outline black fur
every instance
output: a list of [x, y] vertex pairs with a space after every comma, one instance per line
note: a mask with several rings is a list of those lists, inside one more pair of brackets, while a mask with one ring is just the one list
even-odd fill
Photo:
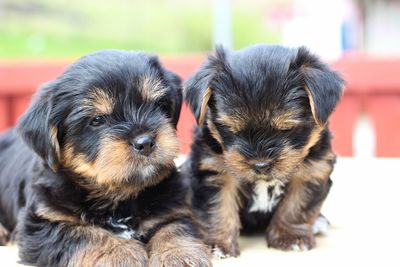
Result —
[[[167, 265], [174, 263], [184, 264], [185, 258], [177, 259], [162, 257], [162, 251], [155, 251], [145, 247], [160, 230], [173, 226], [176, 230], [176, 237], [193, 240], [194, 246], [202, 243], [195, 239], [198, 235], [190, 212], [185, 203], [187, 189], [174, 165], [173, 159], [178, 155], [177, 140], [175, 130], [179, 117], [182, 98], [180, 77], [161, 67], [157, 57], [138, 52], [126, 52], [114, 50], [105, 50], [83, 57], [69, 67], [61, 76], [42, 87], [28, 110], [19, 121], [18, 127], [19, 135], [14, 128], [0, 136], [0, 223], [10, 232], [15, 233], [22, 260], [39, 266], [69, 266], [83, 262], [92, 266], [145, 266], [148, 259], [159, 257]], [[95, 164], [106, 144], [101, 142], [106, 135], [109, 143], [119, 141], [119, 149], [126, 149], [129, 158], [108, 159], [112, 162], [102, 163], [110, 175], [108, 182], [101, 182], [96, 175], [101, 175], [103, 170], [93, 175], [90, 168], [82, 170], [68, 162], [75, 160]], [[85, 260], [79, 260], [79, 253], [88, 248], [91, 254], [90, 246], [108, 246], [100, 236], [104, 236], [113, 242], [125, 242], [118, 236], [126, 227], [133, 230], [131, 238], [137, 242], [133, 246], [143, 246], [143, 248], [120, 255], [125, 248], [120, 247], [116, 250], [111, 247], [104, 255], [85, 255]], [[137, 154], [131, 145], [133, 138], [145, 133], [158, 137], [165, 135], [164, 140], [157, 143], [154, 152], [147, 157]], [[196, 250], [189, 256], [193, 262], [209, 263], [206, 255]], [[94, 107], [94, 101], [100, 101], [100, 106], [114, 105], [109, 113], [103, 114]], [[127, 177], [121, 177], [117, 172], [125, 166], [131, 166], [123, 172]], [[161, 127], [169, 127], [170, 132], [157, 131]], [[129, 258], [125, 256], [130, 253], [138, 253], [137, 257]], [[72, 150], [72, 159], [67, 158], [66, 151]], [[102, 124], [92, 123], [98, 116]], [[177, 146], [175, 150], [169, 147], [171, 142]], [[170, 242], [174, 242], [175, 235], [171, 234]], [[143, 251], [147, 251], [147, 255], [138, 255]], [[116, 153], [113, 157], [125, 157]], [[116, 224], [123, 221], [122, 227]], [[147, 172], [142, 170], [151, 167]]]
[[[305, 48], [287, 48], [279, 46], [256, 45], [234, 52], [228, 52], [220, 46], [185, 84], [185, 98], [199, 122], [202, 106], [207, 99], [204, 122], [195, 129], [195, 135], [191, 153], [185, 169], [191, 180], [193, 193], [192, 200], [194, 208], [208, 230], [216, 229], [209, 225], [216, 217], [215, 208], [219, 207], [218, 195], [226, 182], [222, 181], [218, 184], [215, 177], [228, 173], [231, 179], [239, 180], [239, 188], [233, 193], [238, 201], [240, 218], [243, 231], [266, 230], [279, 204], [276, 204], [273, 210], [268, 212], [250, 211], [254, 203], [253, 198], [257, 181], [279, 182], [283, 184], [281, 200], [286, 196], [293, 176], [299, 168], [320, 161], [327, 164], [326, 170], [333, 168], [334, 158], [330, 144], [331, 138], [327, 122], [342, 93], [343, 81], [338, 74], [333, 71]], [[314, 182], [305, 182], [304, 187], [298, 190], [305, 190], [303, 213], [312, 212], [318, 209], [328, 193], [331, 183], [327, 181], [322, 183]], [[267, 161], [270, 165], [268, 171], [261, 175], [252, 169], [252, 164]], [[212, 172], [202, 169], [201, 163], [215, 161]], [[308, 147], [313, 131], [320, 129], [317, 142]], [[216, 240], [211, 237], [206, 241], [215, 246], [224, 246], [223, 240]], [[240, 160], [233, 162], [226, 155], [232, 151], [240, 155]], [[225, 244], [224, 253], [233, 256], [238, 254]], [[210, 90], [212, 94], [208, 99], [203, 98]], [[236, 240], [233, 235], [224, 238]], [[304, 155], [295, 153], [306, 150]], [[316, 173], [326, 171], [315, 169]], [[313, 176], [304, 179], [314, 180]], [[212, 134], [212, 127], [217, 132]], [[306, 222], [290, 222], [299, 224]], [[314, 175], [305, 173], [306, 176]]]

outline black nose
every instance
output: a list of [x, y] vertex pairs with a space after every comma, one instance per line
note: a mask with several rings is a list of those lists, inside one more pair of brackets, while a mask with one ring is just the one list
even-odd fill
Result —
[[259, 173], [264, 173], [270, 168], [271, 164], [268, 162], [258, 162], [253, 165], [254, 170]]
[[133, 145], [136, 152], [142, 155], [146, 156], [150, 155], [153, 151], [155, 147], [155, 141], [153, 137], [149, 135], [141, 135], [133, 139]]

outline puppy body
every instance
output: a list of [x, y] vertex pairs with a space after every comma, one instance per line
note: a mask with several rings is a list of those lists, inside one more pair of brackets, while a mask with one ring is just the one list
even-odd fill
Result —
[[327, 123], [328, 118], [340, 96], [343, 82], [337, 74], [332, 71], [304, 48], [290, 49], [278, 46], [268, 46], [260, 45], [229, 53], [220, 48], [189, 80], [186, 87], [185, 96], [197, 119], [199, 126], [196, 130], [191, 153], [184, 169], [191, 179], [192, 191], [191, 199], [192, 205], [207, 232], [205, 241], [224, 256], [237, 256], [239, 252], [237, 237], [241, 228], [245, 233], [264, 229], [269, 246], [285, 250], [306, 250], [314, 247], [313, 225], [320, 214], [320, 209], [331, 185], [329, 177], [333, 169], [335, 158], [330, 145], [331, 138]]
[[141, 53], [106, 50], [84, 57], [71, 66], [56, 80], [44, 86], [27, 112], [19, 122], [18, 129], [21, 137], [12, 129], [0, 137], [0, 243], [4, 244], [11, 236], [19, 244], [21, 260], [41, 266], [185, 266], [193, 263], [199, 266], [210, 266], [209, 257], [206, 247], [197, 238], [199, 234], [194, 224], [190, 210], [185, 204], [186, 188], [172, 162], [179, 152], [175, 128], [179, 115], [181, 102], [180, 81], [178, 77], [163, 68], [155, 57]]

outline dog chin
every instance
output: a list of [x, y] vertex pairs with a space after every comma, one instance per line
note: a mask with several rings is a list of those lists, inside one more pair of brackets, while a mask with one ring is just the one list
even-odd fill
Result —
[[145, 187], [152, 186], [158, 183], [163, 180], [163, 179], [169, 175], [174, 165], [173, 163], [169, 165], [161, 164], [143, 165], [138, 168], [134, 171], [132, 173], [127, 180], [126, 179], [127, 184], [134, 185], [140, 185], [140, 187]]
[[156, 166], [152, 165], [146, 165], [148, 166], [144, 166], [138, 171], [139, 173], [139, 177], [147, 178], [148, 177], [152, 177], [157, 173], [158, 169]]
[[279, 172], [274, 172], [274, 170], [270, 170], [270, 171], [264, 174], [258, 174], [254, 173], [253, 178], [252, 176], [253, 181], [263, 180], [265, 182], [273, 184], [277, 182], [284, 182], [286, 181], [286, 177], [281, 175]]

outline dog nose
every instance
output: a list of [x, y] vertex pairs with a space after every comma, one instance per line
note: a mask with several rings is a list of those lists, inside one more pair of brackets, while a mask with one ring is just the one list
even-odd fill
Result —
[[136, 152], [142, 155], [146, 156], [150, 155], [153, 151], [155, 147], [155, 141], [153, 137], [149, 135], [141, 135], [133, 139], [133, 145]]
[[271, 164], [268, 162], [258, 162], [253, 165], [254, 170], [259, 173], [264, 173], [270, 168]]

